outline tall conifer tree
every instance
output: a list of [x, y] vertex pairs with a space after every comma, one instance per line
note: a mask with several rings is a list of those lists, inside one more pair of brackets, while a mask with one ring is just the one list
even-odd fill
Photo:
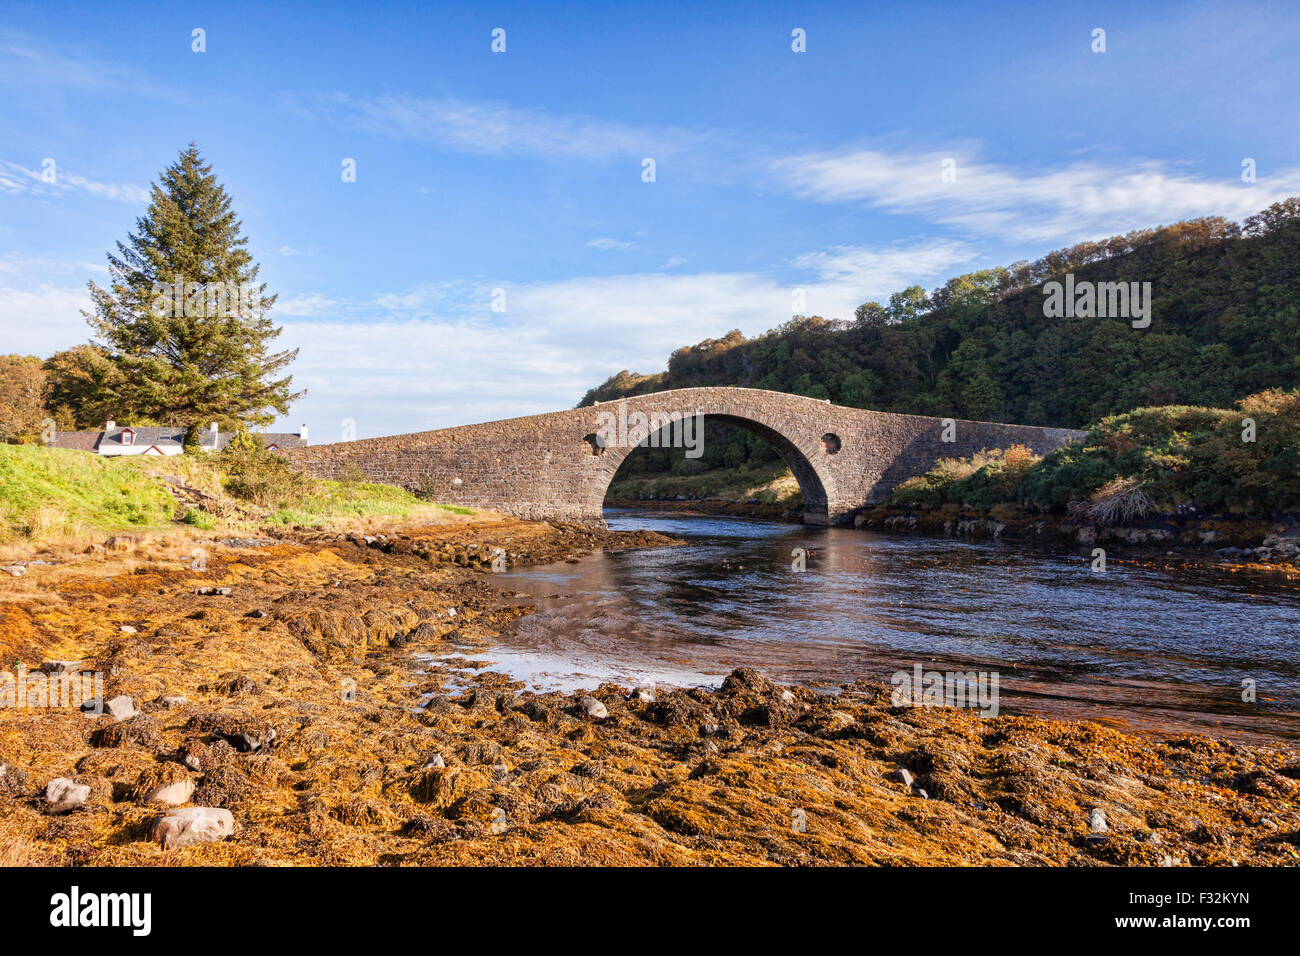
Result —
[[303, 392], [291, 393], [292, 377], [282, 372], [296, 358], [297, 350], [271, 352], [268, 347], [281, 331], [265, 316], [276, 300], [257, 279], [259, 268], [252, 260], [226, 192], [192, 142], [151, 188], [151, 201], [135, 232], [108, 257], [111, 279], [108, 290], [89, 283], [95, 313], [83, 313], [99, 338], [115, 374], [101, 378], [100, 405], [117, 408], [120, 420], [185, 426], [191, 438], [205, 423], [267, 425]]

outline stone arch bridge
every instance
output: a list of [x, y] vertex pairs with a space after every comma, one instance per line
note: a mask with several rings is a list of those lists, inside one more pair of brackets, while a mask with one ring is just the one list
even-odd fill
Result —
[[575, 409], [403, 435], [289, 449], [285, 453], [305, 472], [326, 479], [361, 473], [375, 481], [426, 491], [438, 502], [488, 509], [525, 518], [601, 522], [604, 495], [619, 466], [647, 431], [666, 424], [656, 435], [666, 445], [672, 436], [690, 445], [696, 415], [720, 420], [764, 437], [792, 470], [803, 493], [806, 523], [824, 525], [848, 522], [858, 508], [883, 497], [906, 479], [926, 472], [939, 458], [968, 456], [984, 449], [1024, 444], [1041, 455], [1084, 434], [1074, 430], [923, 417], [858, 409], [796, 395], [736, 387], [707, 387], [663, 391]]

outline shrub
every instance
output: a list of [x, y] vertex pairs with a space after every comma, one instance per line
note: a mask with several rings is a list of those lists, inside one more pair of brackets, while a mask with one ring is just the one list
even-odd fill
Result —
[[1102, 526], [1121, 525], [1145, 516], [1153, 510], [1151, 499], [1146, 495], [1137, 479], [1131, 476], [1113, 479], [1095, 492], [1086, 507], [1080, 510], [1093, 522]]
[[233, 496], [265, 508], [282, 508], [317, 491], [317, 482], [295, 470], [283, 456], [267, 451], [261, 439], [241, 428], [217, 457], [218, 466], [223, 473], [223, 485], [226, 491]]
[[185, 513], [181, 520], [185, 523], [195, 527], [201, 530], [212, 530], [216, 525], [216, 517], [204, 510], [199, 508], [190, 508]]

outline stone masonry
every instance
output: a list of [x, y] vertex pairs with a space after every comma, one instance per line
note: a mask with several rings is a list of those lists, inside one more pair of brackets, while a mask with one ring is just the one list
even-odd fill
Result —
[[1084, 435], [1075, 430], [956, 420], [952, 442], [943, 441], [945, 419], [889, 413], [838, 406], [823, 400], [748, 388], [710, 387], [664, 391], [587, 407], [492, 422], [380, 438], [288, 449], [286, 455], [307, 473], [328, 479], [362, 474], [375, 481], [422, 491], [439, 502], [488, 509], [525, 518], [600, 522], [605, 491], [631, 448], [601, 442], [595, 437], [609, 415], [692, 416], [698, 413], [744, 428], [766, 439], [791, 469], [803, 491], [806, 523], [826, 525], [847, 522], [858, 508], [883, 497], [902, 482], [931, 468], [940, 458], [969, 456], [981, 450], [1023, 444], [1042, 454]]

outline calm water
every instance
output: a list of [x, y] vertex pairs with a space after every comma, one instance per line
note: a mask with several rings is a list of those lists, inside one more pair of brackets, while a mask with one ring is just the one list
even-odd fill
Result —
[[[1081, 556], [1021, 551], [1010, 546], [775, 524], [748, 520], [610, 511], [605, 517], [613, 529], [653, 529], [688, 541], [684, 546], [599, 554], [578, 561], [508, 572], [496, 579], [503, 587], [525, 593], [540, 609], [486, 656], [500, 669], [539, 689], [594, 687], [603, 680], [688, 686], [716, 683], [736, 666], [752, 666], [779, 680], [829, 687], [861, 678], [882, 680], [919, 662], [927, 669], [998, 671], [1002, 710], [1114, 720], [1134, 729], [1211, 731], [1258, 739], [1300, 738], [1300, 589], [1283, 579], [1116, 564], [1098, 575]], [[810, 548], [806, 572], [791, 571], [792, 548]], [[1258, 702], [1242, 703], [1242, 680], [1256, 681]]]

